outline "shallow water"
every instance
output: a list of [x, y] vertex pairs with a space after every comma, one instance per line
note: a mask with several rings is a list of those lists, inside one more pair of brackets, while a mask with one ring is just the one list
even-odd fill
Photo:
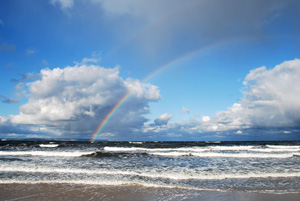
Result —
[[35, 142], [17, 141], [11, 142], [0, 142], [0, 183], [5, 184], [19, 183], [24, 184], [46, 183], [50, 184], [59, 183], [70, 184], [126, 186], [138, 186], [162, 188], [172, 188], [192, 190], [209, 190], [255, 192], [299, 192], [300, 186], [300, 142], [294, 142], [98, 142], [94, 143], [84, 142]]

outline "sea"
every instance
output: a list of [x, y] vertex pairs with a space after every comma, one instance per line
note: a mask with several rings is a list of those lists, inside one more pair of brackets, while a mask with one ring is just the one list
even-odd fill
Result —
[[199, 190], [258, 192], [285, 193], [299, 192], [300, 186], [300, 141], [278, 142], [201, 142], [116, 142], [104, 141], [94, 143], [77, 141], [22, 141], [0, 141], [0, 184], [76, 184], [110, 186], [139, 186], [155, 188], [169, 188]]

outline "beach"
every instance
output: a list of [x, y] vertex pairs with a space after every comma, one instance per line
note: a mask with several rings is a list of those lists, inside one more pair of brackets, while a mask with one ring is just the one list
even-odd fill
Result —
[[103, 200], [126, 201], [143, 200], [147, 201], [168, 200], [182, 200], [197, 201], [195, 200], [212, 201], [218, 200], [225, 201], [269, 201], [298, 201], [300, 198], [300, 193], [287, 193], [281, 194], [269, 193], [247, 192], [231, 192], [209, 191], [199, 191], [178, 189], [158, 188], [147, 188], [139, 186], [105, 186], [83, 185], [57, 184], [0, 184], [0, 189], [1, 201], [13, 201], [17, 200], [28, 201], [32, 200], [39, 201], [43, 201], [50, 200], [55, 201], [70, 200], [74, 201], [91, 200]]

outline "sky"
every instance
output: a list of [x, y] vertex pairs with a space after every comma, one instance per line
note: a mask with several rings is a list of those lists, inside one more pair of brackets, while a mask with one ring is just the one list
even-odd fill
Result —
[[268, 140], [300, 140], [300, 2], [296, 0], [184, 0], [112, 0], [108, 1], [100, 0], [0, 0], [0, 139], [29, 139], [34, 138], [57, 139], [67, 139], [145, 141], [203, 141]]

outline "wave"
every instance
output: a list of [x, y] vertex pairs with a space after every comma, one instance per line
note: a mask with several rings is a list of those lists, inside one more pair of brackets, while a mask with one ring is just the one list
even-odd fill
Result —
[[84, 154], [80, 156], [85, 157], [116, 157], [127, 156], [127, 157], [139, 155], [144, 155], [147, 153], [139, 153], [123, 152], [105, 152], [97, 151], [99, 152], [95, 152], [88, 154]]
[[152, 153], [148, 153], [151, 155], [158, 156], [162, 156], [167, 157], [165, 156], [174, 157], [185, 157], [189, 156], [190, 157], [224, 157], [229, 158], [227, 157], [238, 158], [288, 158], [296, 156], [300, 156], [299, 153], [279, 154], [268, 154], [248, 153], [217, 153], [219, 152], [211, 153], [192, 153], [172, 152], [154, 152]]
[[264, 148], [260, 146], [217, 146], [208, 148], [198, 147], [176, 148], [152, 148], [130, 147], [104, 147], [104, 150], [114, 155], [129, 154], [127, 155], [134, 154], [146, 154], [155, 156], [168, 157], [223, 157], [246, 158], [289, 158], [295, 156], [300, 156], [300, 149], [287, 149], [283, 146], [279, 148]]
[[153, 183], [138, 181], [139, 182], [127, 180], [129, 181], [106, 180], [97, 180], [93, 179], [89, 180], [58, 180], [60, 179], [54, 180], [10, 180], [0, 179], [0, 184], [64, 184], [85, 185], [91, 185], [112, 186], [123, 186], [121, 187], [128, 186], [138, 187], [155, 188], [176, 189], [190, 190], [201, 191], [220, 191], [220, 192], [224, 191], [224, 190], [212, 188], [204, 188], [187, 186], [173, 185], [163, 184], [157, 183]]
[[[123, 157], [130, 157], [146, 155], [154, 156], [167, 157], [216, 157], [249, 158], [288, 158], [296, 156], [300, 156], [300, 152], [296, 150], [288, 150], [284, 152], [280, 149], [276, 151], [265, 150], [255, 149], [246, 151], [236, 152], [237, 151], [229, 152], [220, 152], [220, 150], [200, 150], [196, 148], [175, 148], [177, 149], [169, 148], [152, 149], [146, 148], [139, 148], [109, 147], [105, 147], [103, 151], [95, 151], [97, 152], [89, 151], [51, 151], [0, 151], [0, 156], [27, 156], [50, 157]], [[259, 153], [264, 152], [266, 153]]]
[[55, 152], [49, 151], [0, 151], [0, 156], [37, 156], [54, 157], [79, 157], [83, 155], [91, 154], [94, 152], [77, 152], [79, 151], [74, 152], [56, 151]]
[[254, 146], [212, 146], [208, 148], [206, 147], [189, 147], [171, 148], [150, 148], [132, 147], [104, 147], [104, 150], [111, 151], [150, 151], [148, 152], [155, 151], [186, 151], [205, 152], [214, 150], [223, 151], [235, 151], [248, 150], [252, 148], [254, 148]]
[[[105, 175], [118, 176], [118, 180], [120, 175], [124, 176], [128, 176], [128, 178], [132, 178], [134, 176], [145, 178], [158, 179], [184, 180], [213, 180], [236, 179], [241, 179], [264, 178], [289, 178], [300, 177], [300, 172], [247, 172], [249, 173], [236, 171], [234, 172], [215, 172], [211, 173], [205, 172], [179, 172], [175, 170], [168, 172], [153, 171], [145, 172], [130, 171], [110, 170], [93, 170], [83, 169], [63, 168], [59, 168], [37, 167], [19, 167], [17, 168], [13, 166], [0, 166], [0, 172], [10, 172], [33, 173], [44, 173], [67, 174], [94, 175]], [[96, 179], [97, 177], [93, 176], [92, 178]], [[123, 177], [122, 179], [127, 179]]]
[[39, 144], [40, 147], [45, 148], [54, 148], [59, 146], [59, 144]]
[[152, 150], [148, 148], [132, 147], [104, 147], [105, 152], [106, 151], [121, 152], [126, 152], [141, 151], [145, 151]]
[[131, 144], [139, 144], [140, 145], [144, 143], [142, 142], [128, 142]]
[[82, 157], [130, 157], [146, 155], [164, 157], [192, 157], [213, 158], [283, 158], [300, 157], [300, 153], [296, 152], [297, 153], [282, 153], [272, 154], [250, 153], [230, 153], [208, 152], [199, 153], [195, 152], [177, 152], [172, 152], [121, 152], [96, 152], [89, 154], [82, 155]]
[[205, 143], [210, 144], [221, 144], [223, 142], [219, 141], [205, 141]]
[[12, 158], [8, 157], [10, 158], [6, 157], [4, 158], [0, 158], [0, 161], [24, 161], [22, 159], [16, 158]]
[[212, 146], [210, 147], [192, 147], [172, 148], [151, 148], [131, 147], [104, 147], [104, 150], [108, 151], [119, 152], [137, 152], [141, 151], [148, 152], [165, 152], [170, 151], [170, 152], [174, 151], [189, 152], [202, 152], [221, 151], [237, 151], [268, 152], [292, 152], [299, 151], [300, 153], [300, 147], [298, 146], [291, 147], [289, 146], [282, 146], [276, 147], [278, 146], [273, 146], [269, 148], [268, 147], [254, 146]]
[[278, 152], [299, 152], [300, 154], [300, 149], [292, 149], [282, 148], [270, 149], [266, 148], [268, 149], [254, 148], [248, 151], [257, 152], [268, 152], [270, 153], [275, 152], [273, 153]]
[[266, 145], [267, 148], [278, 149], [295, 149], [299, 150], [300, 148], [300, 146], [292, 145], [284, 145], [286, 146], [280, 145]]
[[198, 147], [191, 147], [171, 148], [151, 148], [131, 147], [104, 147], [105, 152], [106, 151], [119, 152], [163, 152], [171, 152], [175, 151], [186, 152], [201, 152], [220, 151], [245, 151], [249, 150], [254, 147], [244, 147], [240, 146], [242, 147], [212, 147], [208, 148]]

